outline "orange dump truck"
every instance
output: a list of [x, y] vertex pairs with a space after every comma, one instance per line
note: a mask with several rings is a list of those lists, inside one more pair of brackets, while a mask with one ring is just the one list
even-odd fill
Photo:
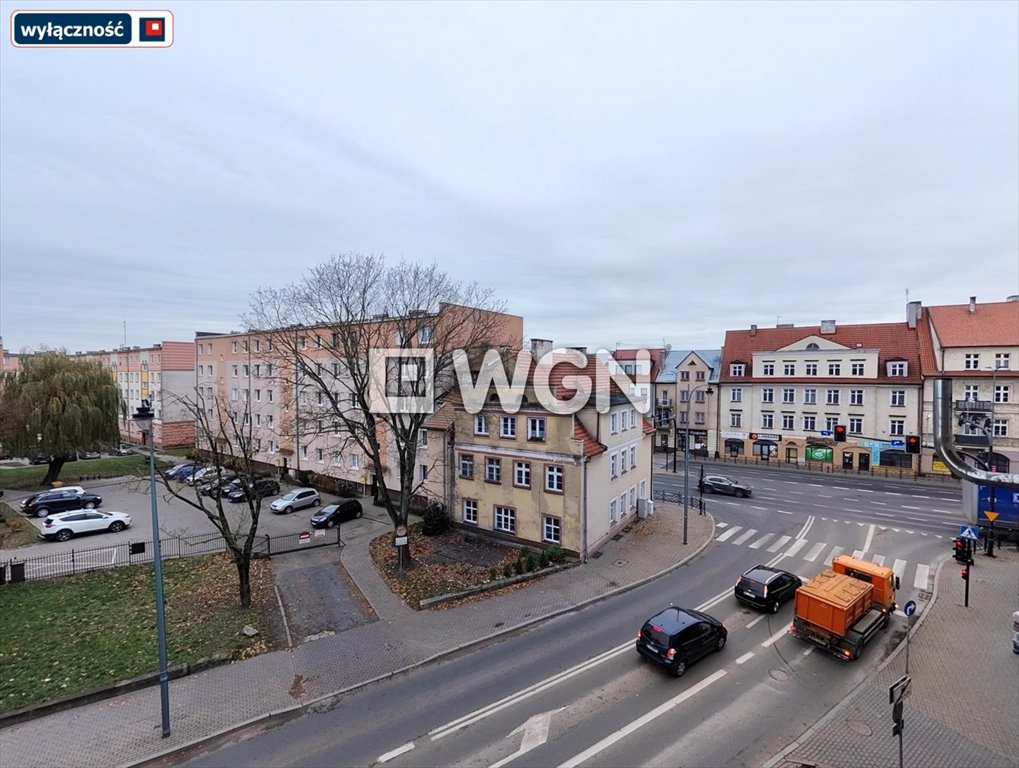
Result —
[[891, 568], [845, 556], [839, 556], [833, 561], [831, 569], [827, 569], [797, 590], [792, 631], [795, 636], [813, 643], [846, 660], [858, 659], [864, 645], [888, 624], [890, 614], [895, 610], [895, 592], [899, 584]]

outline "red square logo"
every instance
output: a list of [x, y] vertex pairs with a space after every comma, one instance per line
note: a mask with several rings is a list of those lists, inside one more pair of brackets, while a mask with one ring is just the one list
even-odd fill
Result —
[[162, 35], [162, 22], [159, 20], [147, 20], [145, 31], [146, 36], [156, 37]]
[[162, 17], [146, 17], [140, 19], [139, 30], [139, 40], [143, 42], [166, 41], [166, 19]]

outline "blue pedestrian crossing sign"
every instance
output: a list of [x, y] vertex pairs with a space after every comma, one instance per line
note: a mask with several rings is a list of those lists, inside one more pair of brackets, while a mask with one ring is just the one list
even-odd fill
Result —
[[960, 526], [960, 532], [959, 537], [965, 539], [976, 541], [980, 539], [977, 530], [972, 526]]

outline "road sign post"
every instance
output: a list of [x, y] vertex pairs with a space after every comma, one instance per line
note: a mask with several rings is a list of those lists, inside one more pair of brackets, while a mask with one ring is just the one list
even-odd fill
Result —
[[997, 512], [993, 511], [994, 497], [993, 493], [990, 498], [992, 508], [984, 513], [990, 523], [988, 531], [986, 555], [990, 557], [996, 557], [994, 550], [994, 523], [998, 516]]
[[889, 701], [893, 708], [892, 712], [893, 720], [893, 736], [899, 736], [899, 768], [903, 767], [903, 738], [904, 722], [903, 711], [904, 707], [903, 701], [910, 693], [911, 678], [906, 674], [889, 686]]
[[916, 602], [911, 600], [904, 605], [904, 612], [907, 618], [906, 648], [905, 671], [908, 675], [909, 667], [910, 637], [913, 618], [916, 608]]

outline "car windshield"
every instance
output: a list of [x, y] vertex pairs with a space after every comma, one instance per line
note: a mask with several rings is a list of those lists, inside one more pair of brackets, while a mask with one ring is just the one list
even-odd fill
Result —
[[339, 509], [339, 505], [328, 505], [323, 507], [322, 507], [316, 516], [325, 516], [331, 514]]
[[297, 491], [291, 491], [281, 497], [281, 500], [293, 500], [297, 498], [300, 492]]

